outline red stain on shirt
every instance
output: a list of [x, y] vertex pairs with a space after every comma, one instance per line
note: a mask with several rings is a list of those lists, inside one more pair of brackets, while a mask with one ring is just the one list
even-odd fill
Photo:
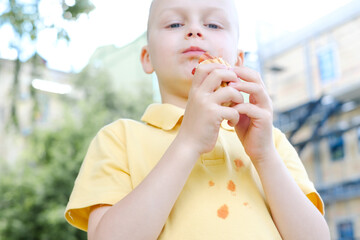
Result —
[[219, 218], [226, 219], [229, 213], [228, 207], [225, 203], [224, 205], [220, 207], [217, 211], [217, 214]]
[[214, 182], [210, 180], [209, 183], [210, 188], [211, 187], [215, 185], [215, 183]]
[[231, 192], [235, 192], [236, 187], [233, 181], [231, 179], [228, 183], [227, 189], [231, 191]]
[[235, 159], [234, 161], [236, 168], [236, 170], [238, 170], [245, 165], [244, 164], [240, 159]]
[[244, 206], [248, 206], [248, 202], [244, 202], [243, 204]]

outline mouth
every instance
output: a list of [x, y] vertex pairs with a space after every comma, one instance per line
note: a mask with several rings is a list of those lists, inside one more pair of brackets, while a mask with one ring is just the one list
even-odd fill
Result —
[[206, 51], [203, 49], [199, 47], [193, 46], [192, 46], [188, 48], [183, 51], [182, 53], [187, 55], [194, 56], [199, 56], [205, 53]]

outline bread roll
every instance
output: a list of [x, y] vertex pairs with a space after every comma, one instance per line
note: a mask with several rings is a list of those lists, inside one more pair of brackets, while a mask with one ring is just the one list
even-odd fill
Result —
[[[208, 52], [205, 52], [204, 54], [200, 56], [199, 60], [199, 64], [198, 67], [201, 64], [217, 63], [222, 64], [226, 66], [231, 67], [231, 65], [221, 58], [219, 57], [215, 57], [211, 56]], [[228, 83], [226, 82], [222, 82], [220, 86], [220, 87], [224, 87], [228, 86]], [[231, 102], [228, 102], [221, 105], [225, 106], [230, 106], [231, 104]], [[196, 68], [194, 68], [192, 74], [195, 74]]]

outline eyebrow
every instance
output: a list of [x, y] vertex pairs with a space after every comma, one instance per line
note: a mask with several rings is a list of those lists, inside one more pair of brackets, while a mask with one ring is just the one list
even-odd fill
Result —
[[[160, 16], [159, 17], [165, 13], [170, 12], [181, 12], [179, 13], [187, 12], [187, 9], [183, 7], [179, 6], [173, 6], [175, 7], [166, 8], [162, 10], [161, 11], [158, 16]], [[228, 15], [224, 9], [216, 7], [207, 7], [209, 8], [205, 8], [206, 12], [219, 12], [225, 15], [226, 16]]]
[[181, 7], [169, 7], [171, 8], [166, 8], [161, 10], [161, 11], [158, 15], [158, 17], [160, 17], [165, 14], [169, 12], [184, 12], [186, 11], [185, 8]]

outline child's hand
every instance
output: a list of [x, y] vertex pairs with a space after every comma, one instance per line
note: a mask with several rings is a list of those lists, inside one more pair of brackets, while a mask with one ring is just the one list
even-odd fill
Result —
[[265, 159], [268, 154], [275, 149], [274, 146], [272, 134], [273, 115], [272, 102], [266, 91], [263, 83], [260, 74], [249, 68], [241, 66], [242, 67], [235, 67], [233, 70], [240, 79], [244, 80], [244, 82], [239, 81], [235, 83], [231, 83], [230, 86], [232, 86], [239, 90], [250, 94], [249, 103], [242, 103], [232, 107], [237, 110], [241, 117], [235, 127], [236, 132], [243, 145], [246, 152], [252, 160], [254, 164]]
[[243, 95], [234, 87], [229, 87], [219, 88], [222, 81], [229, 82], [237, 82], [239, 80], [234, 71], [229, 70], [226, 66], [215, 63], [213, 64], [209, 64], [199, 65], [194, 76], [191, 90], [190, 90], [187, 104], [183, 121], [179, 132], [179, 136], [200, 155], [200, 154], [211, 151], [215, 146], [221, 122], [226, 118], [233, 125], [237, 124], [239, 117], [238, 109], [222, 106], [222, 104], [231, 101], [235, 103], [243, 103]]

